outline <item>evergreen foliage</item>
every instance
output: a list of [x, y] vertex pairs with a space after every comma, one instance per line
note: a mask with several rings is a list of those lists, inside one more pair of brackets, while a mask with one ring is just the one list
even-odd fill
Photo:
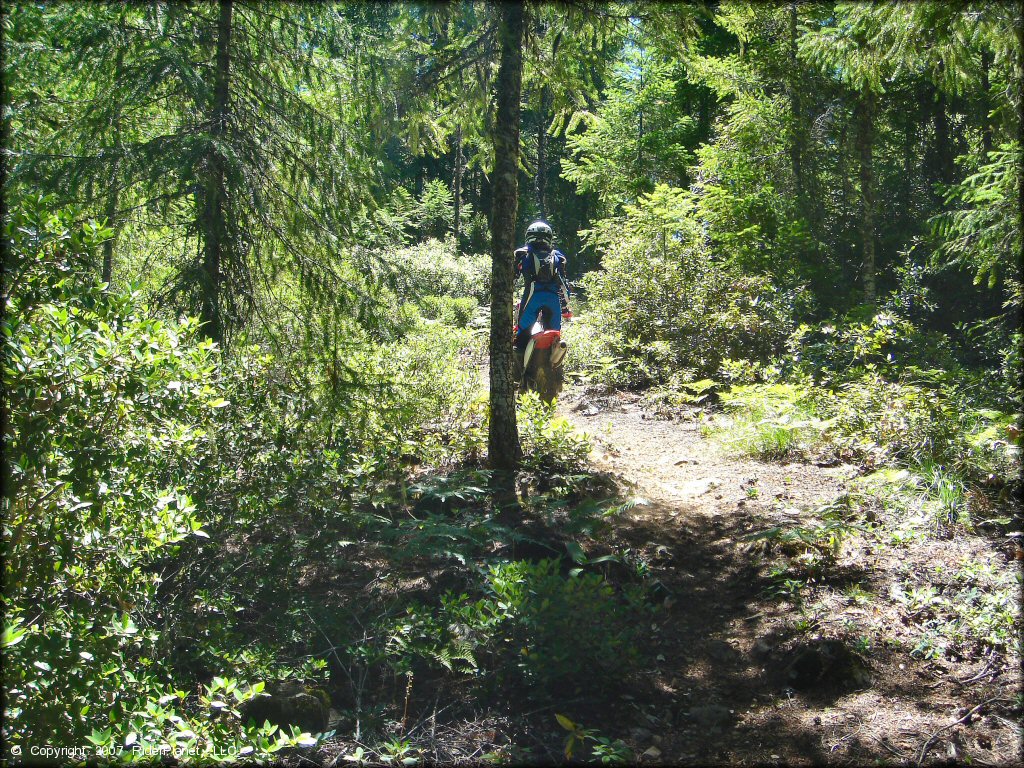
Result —
[[[763, 460], [847, 462], [892, 478], [893, 505], [913, 491], [935, 531], [1019, 522], [1023, 273], [1024, 14], [1020, 2], [723, 2], [303, 3], [229, 0], [185, 3], [6, 3], [3, 10], [4, 745], [105, 748], [117, 762], [171, 750], [185, 762], [264, 760], [317, 741], [311, 733], [247, 719], [271, 690], [295, 685], [319, 709], [327, 687], [347, 692], [341, 721], [356, 740], [398, 732], [394, 709], [417, 675], [505, 701], [565, 690], [602, 696], [644, 668], [648, 621], [643, 565], [616, 553], [589, 558], [580, 542], [619, 510], [588, 466], [591, 444], [537, 397], [516, 397], [512, 372], [513, 250], [531, 219], [550, 220], [574, 285], [566, 370], [589, 398], [608, 388], [647, 388], [651, 400], [719, 419], [708, 435]], [[851, 526], [839, 519], [760, 537], [833, 557]], [[989, 616], [965, 634], [1005, 650], [1013, 635], [1005, 601], [988, 601]], [[932, 620], [926, 654], [940, 655], [971, 617], [965, 607], [946, 623]], [[620, 757], [620, 745], [559, 715], [572, 740]], [[380, 760], [410, 762], [410, 747], [396, 738]], [[532, 536], [557, 531], [557, 551]]]

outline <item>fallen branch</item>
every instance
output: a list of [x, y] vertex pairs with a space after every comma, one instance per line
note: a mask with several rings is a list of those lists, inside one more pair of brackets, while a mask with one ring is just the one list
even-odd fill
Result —
[[921, 766], [926, 755], [938, 737], [942, 732], [954, 727], [968, 720], [977, 712], [987, 705], [1000, 700], [1004, 700], [1003, 697], [997, 696], [988, 699], [980, 703], [967, 712], [957, 720], [942, 727], [933, 733], [924, 744], [919, 753], [916, 762], [916, 766]]
[[989, 655], [988, 661], [982, 671], [967, 679], [962, 679], [954, 678], [952, 681], [960, 685], [965, 685], [979, 680], [988, 675], [989, 672], [997, 660], [997, 656], [994, 648]]

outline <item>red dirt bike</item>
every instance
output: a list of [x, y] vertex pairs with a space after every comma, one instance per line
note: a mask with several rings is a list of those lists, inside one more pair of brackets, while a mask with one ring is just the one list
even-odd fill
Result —
[[531, 328], [531, 337], [524, 353], [523, 365], [518, 384], [520, 392], [535, 391], [544, 402], [549, 404], [560, 394], [564, 381], [564, 369], [563, 365], [567, 348], [566, 342], [562, 340], [560, 331], [546, 328], [551, 319], [547, 317], [547, 310], [542, 310]]

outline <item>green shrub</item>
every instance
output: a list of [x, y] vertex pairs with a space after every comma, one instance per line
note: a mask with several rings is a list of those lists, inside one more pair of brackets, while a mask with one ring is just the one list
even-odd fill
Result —
[[787, 459], [803, 457], [821, 444], [826, 423], [817, 417], [806, 388], [790, 384], [736, 386], [719, 394], [727, 415], [726, 422], [708, 430], [726, 445], [739, 452], [767, 459]]
[[909, 467], [928, 474], [928, 467], [941, 466], [945, 476], [961, 478], [956, 483], [1010, 484], [1016, 481], [1020, 462], [1020, 449], [1013, 436], [1018, 416], [974, 407], [962, 392], [943, 384], [936, 385], [913, 371], [893, 382], [877, 372], [869, 372], [831, 388], [804, 384], [760, 384], [736, 386], [719, 394], [726, 413], [724, 421], [706, 430], [728, 445], [748, 455], [778, 459], [817, 456], [859, 462], [868, 467]]
[[866, 374], [876, 373], [896, 379], [901, 372], [915, 366], [927, 366], [930, 370], [940, 366], [953, 367], [955, 363], [947, 338], [941, 334], [923, 332], [911, 321], [892, 311], [882, 311], [873, 314], [866, 320], [856, 318], [856, 312], [836, 323], [823, 323], [816, 326], [802, 324], [792, 334], [787, 342], [788, 352], [787, 361], [804, 374], [822, 383], [835, 384], [858, 379]]
[[837, 391], [813, 389], [811, 398], [815, 409], [829, 419], [829, 439], [836, 451], [857, 457], [870, 466], [905, 466], [912, 467], [941, 464], [962, 477], [980, 481], [993, 474], [1006, 483], [1014, 480], [1019, 463], [1019, 448], [1008, 439], [1014, 416], [991, 410], [974, 408], [964, 396], [943, 386], [935, 387], [905, 380], [889, 381], [877, 374], [868, 374], [860, 379], [843, 384]]
[[395, 285], [398, 296], [401, 300], [416, 300], [428, 296], [446, 296], [456, 298], [471, 297], [482, 303], [489, 298], [490, 282], [490, 257], [486, 254], [465, 254], [458, 251], [453, 239], [442, 240], [429, 239], [421, 243], [400, 249], [388, 255], [388, 260], [396, 266]]
[[991, 563], [970, 558], [961, 561], [956, 569], [948, 574], [938, 565], [929, 573], [919, 574], [891, 591], [891, 596], [909, 614], [912, 621], [907, 623], [919, 632], [912, 654], [924, 658], [938, 658], [953, 654], [971, 657], [986, 649], [1006, 650], [1019, 642], [1019, 597], [1021, 577], [1020, 571], [993, 567]]
[[693, 212], [694, 203], [688, 192], [660, 185], [650, 195], [643, 195], [635, 206], [626, 206], [623, 216], [604, 220], [588, 233], [589, 242], [603, 253], [603, 269], [588, 274], [583, 281], [588, 293], [588, 311], [595, 319], [586, 321], [605, 330], [611, 354], [634, 361], [637, 384], [665, 381], [675, 371], [686, 370], [693, 379], [714, 375], [726, 358], [742, 358], [766, 362], [780, 353], [793, 326], [794, 311], [803, 300], [800, 290], [782, 288], [765, 274], [743, 274], [708, 252]]
[[443, 237], [450, 229], [454, 220], [454, 207], [452, 191], [445, 182], [439, 179], [432, 179], [425, 184], [415, 209], [414, 216], [419, 229], [423, 236]]
[[483, 357], [484, 337], [449, 324], [422, 323], [399, 341], [363, 351], [360, 365], [381, 384], [368, 417], [373, 426], [373, 446], [392, 446], [392, 455], [415, 455], [423, 461], [452, 462], [478, 456], [486, 444], [484, 416], [486, 405], [485, 378], [480, 374], [477, 364]]
[[556, 403], [546, 404], [536, 392], [527, 392], [520, 395], [518, 401], [518, 422], [525, 466], [540, 471], [567, 470], [580, 469], [585, 465], [591, 449], [590, 439], [574, 429], [567, 419], [555, 415]]
[[[185, 570], [201, 545], [215, 528], [218, 515], [197, 500], [214, 485], [217, 473], [208, 460], [216, 452], [215, 423], [228, 403], [218, 373], [219, 356], [213, 344], [199, 339], [197, 322], [161, 323], [132, 295], [106, 290], [92, 275], [93, 249], [108, 233], [95, 225], [76, 231], [66, 216], [52, 214], [42, 198], [16, 208], [5, 223], [7, 293], [3, 325], [5, 398], [8, 410], [4, 438], [10, 463], [4, 509], [4, 708], [4, 740], [10, 745], [115, 748], [190, 748], [195, 760], [218, 749], [263, 756], [290, 742], [272, 731], [245, 729], [232, 706], [259, 691], [232, 681], [225, 692], [214, 683], [200, 696], [175, 692], [163, 628], [184, 616], [168, 599], [162, 576]], [[211, 707], [223, 709], [223, 718], [210, 717]], [[214, 705], [226, 693], [228, 705]], [[185, 606], [197, 599], [189, 592]]]
[[383, 632], [387, 639], [386, 653], [398, 670], [409, 670], [416, 661], [466, 674], [516, 673], [534, 692], [545, 693], [570, 688], [593, 691], [629, 674], [640, 660], [639, 641], [644, 604], [636, 588], [619, 592], [599, 574], [576, 569], [562, 576], [557, 558], [535, 562], [518, 561], [493, 565], [486, 570], [485, 596], [474, 600], [465, 594], [444, 596], [438, 608], [412, 604], [402, 618], [389, 624]]
[[567, 578], [559, 573], [559, 561], [551, 559], [535, 563], [515, 562], [491, 567], [488, 577], [488, 587], [499, 605], [505, 604], [515, 621], [505, 630], [513, 653], [517, 654], [517, 665], [526, 681], [539, 689], [552, 692], [566, 687], [579, 690], [593, 690], [615, 682], [632, 671], [640, 659], [638, 643], [642, 605], [638, 594], [627, 590], [621, 597], [600, 574], [583, 572], [575, 568]]
[[563, 327], [563, 336], [569, 346], [563, 364], [569, 377], [585, 385], [599, 385], [607, 387], [625, 387], [647, 379], [635, 360], [618, 356], [615, 350], [616, 342], [609, 335], [604, 316], [588, 310], [587, 305], [577, 303], [575, 310], [578, 318]]
[[443, 324], [452, 328], [466, 328], [479, 305], [474, 297], [428, 296], [424, 296], [417, 301], [421, 313], [426, 319], [438, 321]]

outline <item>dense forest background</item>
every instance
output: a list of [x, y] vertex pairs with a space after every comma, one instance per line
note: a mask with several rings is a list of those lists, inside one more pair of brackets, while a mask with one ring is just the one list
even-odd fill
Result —
[[[599, 541], [602, 524], [631, 506], [588, 466], [589, 443], [542, 401], [513, 398], [509, 375], [513, 246], [537, 217], [552, 223], [575, 290], [566, 371], [581, 392], [639, 391], [660, 409], [730, 415], [728, 441], [762, 460], [846, 462], [890, 477], [890, 511], [912, 498], [927, 511], [921, 537], [1011, 536], [1019, 530], [1024, 5], [1018, 2], [790, 3], [271, 3], [4, 3], [4, 749], [42, 743], [89, 750], [188, 747], [199, 761], [314, 747], [320, 709], [341, 712], [334, 735], [360, 745], [352, 761], [420, 759], [406, 727], [430, 714], [413, 680], [447, 680], [467, 703], [525, 696], [524, 713], [555, 692], [622, 684], [641, 667], [652, 588], [643, 563], [619, 552], [591, 558], [577, 542]], [[934, 602], [925, 654], [1013, 654], [1018, 635], [1012, 579], [991, 576], [967, 616]], [[575, 571], [518, 555], [541, 535], [524, 521], [559, 529]], [[596, 759], [623, 759], [625, 746], [564, 718], [554, 728]], [[246, 718], [287, 681], [313, 716]], [[849, 519], [796, 538], [823, 558], [865, 521]], [[496, 491], [495, 474], [513, 469], [515, 492]], [[632, 562], [618, 581], [607, 566]], [[602, 627], [582, 640], [573, 628]]]

